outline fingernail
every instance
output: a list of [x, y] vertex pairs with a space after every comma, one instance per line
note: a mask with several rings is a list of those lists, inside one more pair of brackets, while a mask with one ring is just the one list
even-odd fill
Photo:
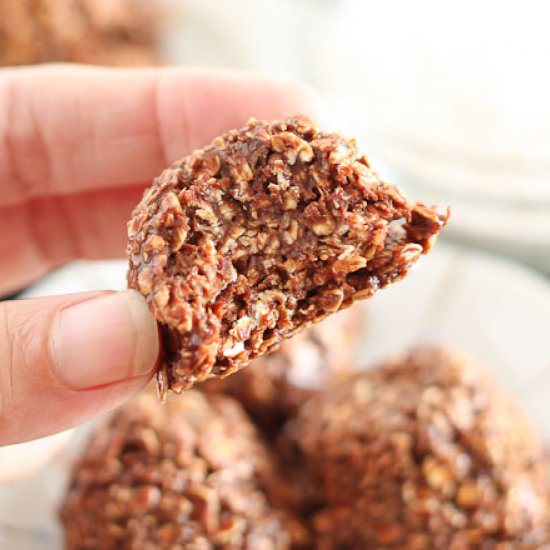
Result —
[[146, 374], [152, 371], [158, 355], [159, 348], [156, 323], [141, 295], [135, 291], [128, 291], [107, 294], [70, 306], [60, 311], [54, 324], [51, 345], [57, 374], [62, 381], [73, 389], [86, 389], [118, 382]]

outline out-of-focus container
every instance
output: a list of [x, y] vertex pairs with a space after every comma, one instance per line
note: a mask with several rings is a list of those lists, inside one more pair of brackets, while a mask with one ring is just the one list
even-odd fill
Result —
[[249, 69], [308, 81], [341, 102], [348, 112], [346, 131], [363, 139], [367, 152], [382, 158], [397, 172], [401, 183], [414, 187], [414, 194], [435, 202], [452, 204], [454, 215], [446, 234], [463, 242], [518, 258], [550, 273], [550, 77], [547, 67], [550, 54], [549, 4], [535, 0], [440, 2], [433, 0], [381, 2], [370, 0], [253, 0], [187, 0], [180, 4], [177, 27], [170, 42], [169, 56], [172, 61]]

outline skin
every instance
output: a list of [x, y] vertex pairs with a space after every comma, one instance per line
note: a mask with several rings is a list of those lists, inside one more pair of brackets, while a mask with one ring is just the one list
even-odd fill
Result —
[[[49, 66], [0, 70], [0, 276], [0, 295], [14, 292], [67, 261], [81, 258], [100, 259], [124, 256], [127, 220], [145, 187], [164, 167], [230, 128], [243, 125], [248, 117], [277, 118], [299, 113], [313, 116], [314, 96], [301, 86], [223, 71], [178, 68], [134, 70], [86, 68], [75, 66], [53, 65]], [[0, 446], [26, 441], [68, 429], [120, 404], [150, 381], [158, 356], [157, 327], [140, 296], [131, 291], [121, 293], [90, 293], [26, 300], [0, 302]]]

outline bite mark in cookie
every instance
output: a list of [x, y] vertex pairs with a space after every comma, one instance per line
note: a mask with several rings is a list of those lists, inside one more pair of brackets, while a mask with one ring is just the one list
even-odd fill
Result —
[[273, 122], [250, 120], [245, 127], [216, 138], [211, 144], [175, 163], [157, 178], [133, 213], [128, 225], [129, 287], [138, 289], [145, 297], [162, 329], [166, 362], [158, 375], [162, 394], [169, 389], [179, 392], [211, 376], [227, 376], [248, 364], [250, 360], [273, 350], [286, 338], [405, 276], [421, 254], [428, 252], [448, 217], [425, 205], [407, 201], [393, 184], [383, 182], [357, 150], [355, 141], [319, 130], [311, 121], [297, 117]]

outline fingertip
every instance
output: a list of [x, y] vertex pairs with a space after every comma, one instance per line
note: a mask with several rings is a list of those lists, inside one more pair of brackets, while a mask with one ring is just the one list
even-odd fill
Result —
[[160, 350], [158, 324], [150, 311], [144, 298], [140, 293], [135, 290], [127, 290], [121, 293], [128, 304], [128, 309], [135, 332], [135, 343], [133, 365], [133, 371], [136, 376], [145, 375], [151, 373], [158, 363]]
[[0, 303], [0, 445], [23, 442], [66, 430], [118, 406], [145, 387], [150, 380], [156, 367], [159, 345], [156, 323], [148, 311], [144, 300], [132, 290], [117, 293], [96, 292]]
[[158, 335], [155, 321], [148, 309], [144, 299], [135, 291], [129, 290], [124, 292], [110, 293], [73, 304], [60, 310], [54, 323], [51, 338], [51, 346], [54, 359], [54, 368], [57, 375], [70, 389], [81, 390], [117, 383], [124, 380], [151, 374], [155, 366], [159, 351]]

